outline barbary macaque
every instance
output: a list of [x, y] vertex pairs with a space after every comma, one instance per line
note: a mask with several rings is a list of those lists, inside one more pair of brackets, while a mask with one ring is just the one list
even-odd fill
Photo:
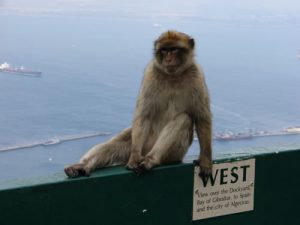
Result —
[[195, 161], [200, 167], [200, 176], [205, 177], [210, 176], [212, 169], [212, 117], [210, 109], [210, 105], [209, 96], [203, 73], [199, 65], [195, 62], [194, 53], [194, 39], [186, 34], [176, 31], [168, 31], [163, 33], [154, 43], [154, 57], [145, 70], [144, 76], [137, 102], [133, 120], [132, 127], [126, 129], [106, 142], [93, 147], [80, 159], [79, 163], [65, 167], [65, 173], [70, 177], [87, 176], [96, 169], [118, 164], [123, 165], [139, 174], [150, 170], [155, 167], [160, 165], [181, 162], [193, 140], [193, 133], [196, 129], [201, 151], [198, 160]]

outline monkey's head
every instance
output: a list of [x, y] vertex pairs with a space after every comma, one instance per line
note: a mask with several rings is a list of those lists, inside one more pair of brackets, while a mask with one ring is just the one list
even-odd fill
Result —
[[174, 31], [168, 31], [161, 34], [159, 38], [155, 41], [154, 46], [154, 55], [155, 61], [154, 59], [155, 66], [162, 70], [166, 73], [170, 75], [175, 75], [179, 73], [189, 66], [193, 63], [194, 51], [194, 39], [188, 35], [180, 32]]

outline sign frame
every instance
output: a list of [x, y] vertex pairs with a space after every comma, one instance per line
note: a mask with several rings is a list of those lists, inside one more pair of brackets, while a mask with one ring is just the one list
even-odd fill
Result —
[[194, 176], [193, 199], [193, 208], [192, 219], [193, 221], [238, 213], [250, 211], [254, 210], [254, 199], [255, 177], [255, 158], [250, 158], [250, 159], [214, 164], [212, 174], [206, 178], [199, 177], [200, 170], [199, 166], [194, 166]]

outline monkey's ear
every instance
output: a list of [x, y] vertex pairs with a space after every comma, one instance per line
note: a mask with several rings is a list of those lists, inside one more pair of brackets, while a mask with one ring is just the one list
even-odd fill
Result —
[[156, 52], [158, 43], [159, 43], [159, 40], [155, 40], [154, 45], [154, 52]]
[[192, 50], [194, 48], [195, 44], [195, 42], [193, 38], [190, 38], [189, 40], [189, 44]]

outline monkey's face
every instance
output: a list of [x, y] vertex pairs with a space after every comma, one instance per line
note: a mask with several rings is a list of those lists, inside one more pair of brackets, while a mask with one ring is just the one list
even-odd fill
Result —
[[187, 58], [187, 54], [188, 50], [177, 46], [171, 46], [167, 47], [163, 47], [159, 49], [158, 53], [158, 57], [159, 61], [163, 68], [165, 68], [169, 73], [173, 73], [177, 71], [178, 68], [182, 65], [183, 65]]
[[193, 55], [194, 40], [185, 34], [179, 32], [173, 31], [169, 31], [162, 34], [159, 38], [155, 43], [155, 54], [156, 64], [164, 71], [168, 74], [175, 74], [189, 64], [192, 61]]

